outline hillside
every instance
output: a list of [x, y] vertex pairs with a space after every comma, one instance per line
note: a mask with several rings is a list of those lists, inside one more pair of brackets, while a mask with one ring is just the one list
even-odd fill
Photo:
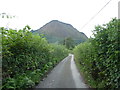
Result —
[[46, 38], [47, 38], [50, 43], [55, 43], [55, 42], [59, 43], [63, 41], [65, 38], [70, 37], [77, 43], [83, 42], [87, 40], [87, 36], [82, 32], [80, 32], [71, 25], [66, 23], [61, 22], [57, 20], [53, 20], [48, 23], [44, 25], [44, 26], [37, 30], [31, 32], [35, 33], [44, 34]]

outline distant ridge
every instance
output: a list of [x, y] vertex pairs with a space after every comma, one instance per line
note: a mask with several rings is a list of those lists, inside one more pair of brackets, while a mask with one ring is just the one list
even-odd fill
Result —
[[86, 35], [82, 32], [80, 32], [70, 24], [65, 23], [57, 20], [53, 20], [49, 22], [42, 27], [37, 30], [33, 31], [30, 31], [34, 33], [44, 34], [46, 38], [47, 38], [50, 43], [57, 43], [55, 42], [59, 43], [65, 39], [65, 38], [70, 37], [77, 43], [80, 43], [86, 41], [88, 39]]

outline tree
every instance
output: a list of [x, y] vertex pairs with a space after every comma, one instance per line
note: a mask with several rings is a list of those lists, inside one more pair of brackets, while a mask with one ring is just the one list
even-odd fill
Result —
[[70, 37], [68, 37], [63, 40], [63, 45], [65, 45], [68, 49], [72, 49], [73, 48], [75, 43], [74, 44], [74, 40]]

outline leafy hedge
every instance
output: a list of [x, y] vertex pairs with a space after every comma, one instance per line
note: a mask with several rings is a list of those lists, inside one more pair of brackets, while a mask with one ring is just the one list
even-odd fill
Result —
[[68, 55], [68, 51], [64, 46], [58, 45], [54, 45], [48, 44], [47, 40], [41, 36], [37, 35], [33, 35], [30, 31], [29, 33], [30, 26], [26, 26], [23, 30], [20, 30], [18, 31], [10, 29], [11, 30], [7, 30], [4, 28], [0, 28], [0, 30], [2, 30], [2, 69], [2, 78], [3, 76], [2, 88], [3, 90], [10, 89], [30, 88], [31, 88], [35, 86], [35, 84], [39, 83], [40, 79], [52, 68], [61, 60]]
[[120, 20], [119, 20], [115, 18], [108, 23], [101, 26], [99, 25], [95, 27], [94, 34], [94, 38], [90, 38], [87, 42], [81, 44], [75, 47], [74, 52], [76, 61], [79, 65], [83, 72], [86, 78], [88, 83], [89, 83], [91, 87], [98, 88], [120, 88], [120, 53]]

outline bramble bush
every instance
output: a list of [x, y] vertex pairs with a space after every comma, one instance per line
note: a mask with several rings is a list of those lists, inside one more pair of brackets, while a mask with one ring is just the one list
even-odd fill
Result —
[[79, 45], [74, 48], [75, 59], [76, 61], [79, 65], [83, 72], [85, 76], [88, 80], [87, 81], [90, 86], [96, 88], [106, 88], [110, 89], [115, 88], [120, 88], [120, 59], [119, 61], [120, 55], [120, 20], [115, 18], [108, 23], [101, 26], [99, 25], [95, 27], [94, 34], [94, 38], [91, 38], [86, 42]]
[[47, 40], [41, 36], [37, 35], [34, 35], [29, 31], [30, 27], [28, 26], [24, 26], [26, 27], [22, 29], [24, 30], [19, 30], [19, 31], [11, 29], [10, 30], [6, 30], [6, 29], [2, 27], [0, 29], [2, 32], [2, 79], [2, 90], [12, 89], [31, 88], [35, 86], [35, 84], [38, 84], [41, 78], [52, 68], [60, 61], [68, 55], [68, 51], [65, 47], [60, 45], [56, 45], [48, 44]]

